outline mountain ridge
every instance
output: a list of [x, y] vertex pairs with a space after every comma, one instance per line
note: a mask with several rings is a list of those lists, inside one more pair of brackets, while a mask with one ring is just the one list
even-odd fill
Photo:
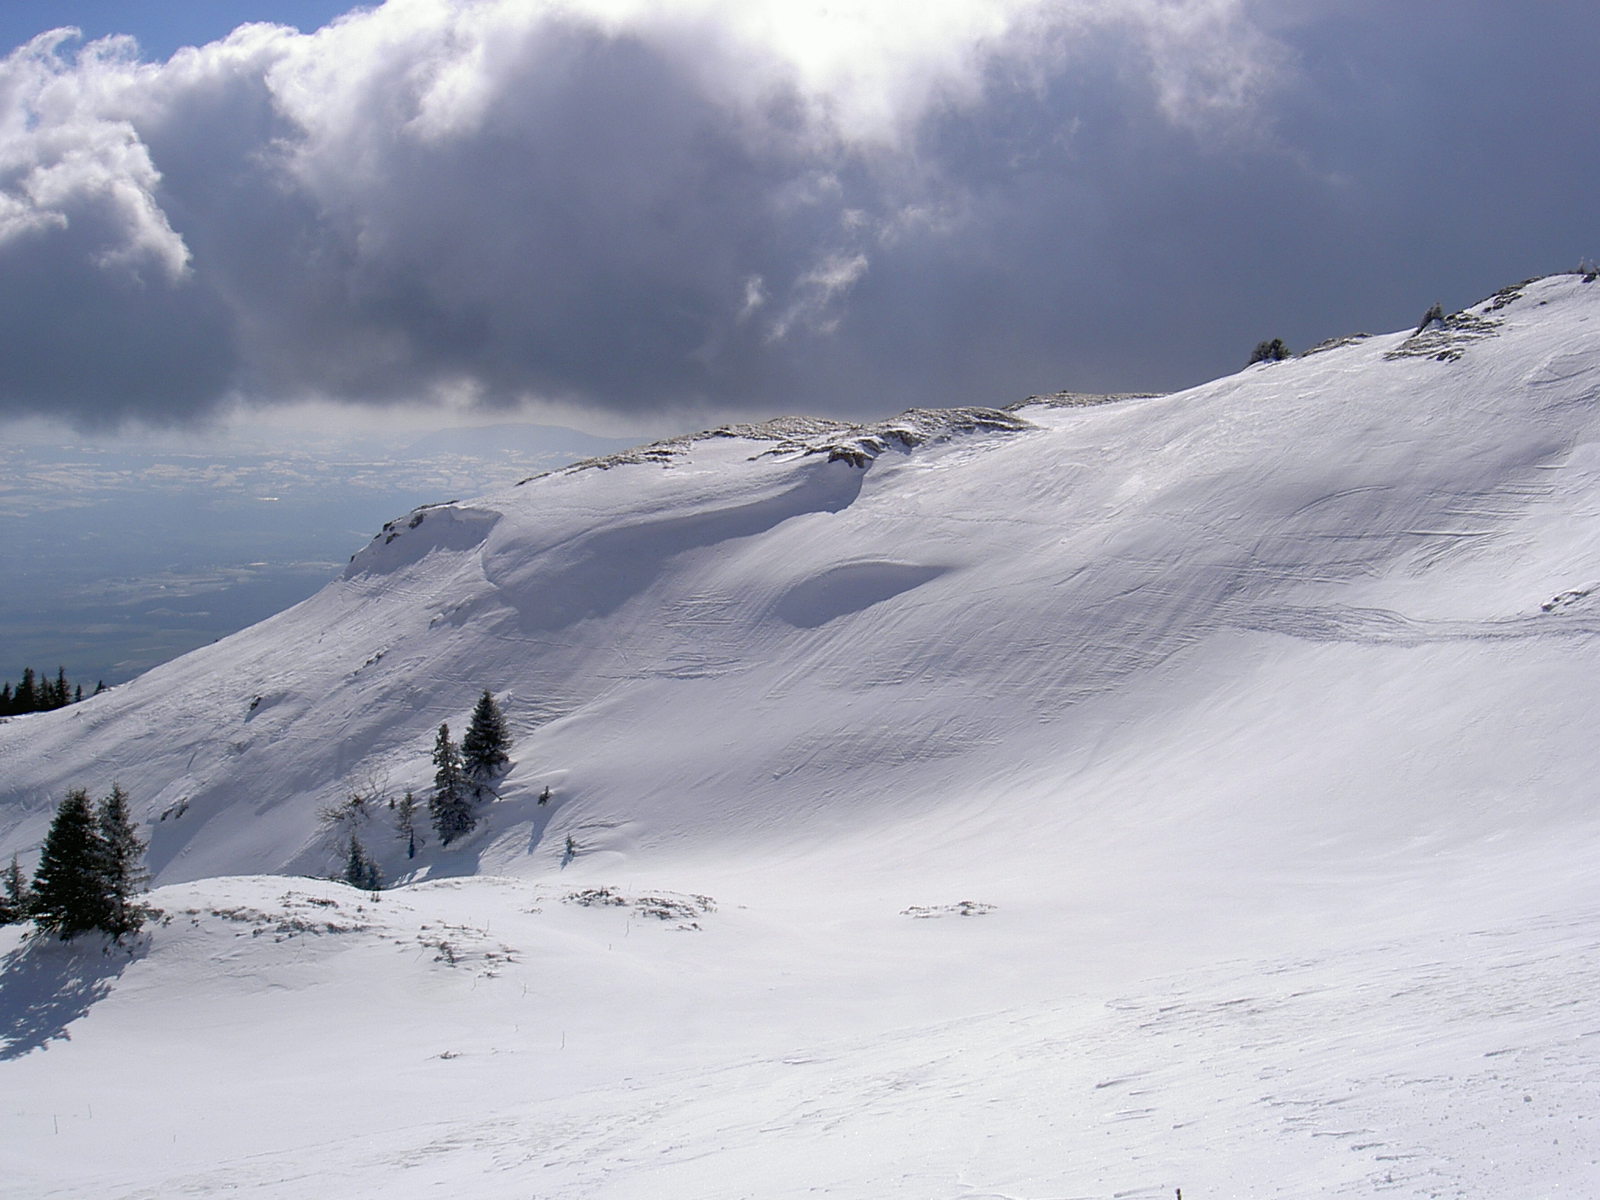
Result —
[[[1012, 411], [973, 409], [910, 413], [870, 425], [787, 419], [760, 427], [729, 427], [641, 448], [642, 458], [579, 463], [482, 500], [428, 506], [389, 526], [318, 596], [256, 629], [292, 624], [295, 651], [317, 647], [316, 683], [290, 684], [292, 651], [274, 651], [268, 633], [248, 631], [218, 645], [246, 648], [250, 664], [222, 668], [237, 684], [225, 706], [215, 685], [201, 715], [224, 754], [250, 756], [257, 781], [271, 764], [261, 731], [305, 743], [313, 733], [285, 723], [291, 710], [320, 719], [331, 742], [316, 768], [291, 766], [277, 794], [309, 788], [323, 805], [361, 776], [386, 776], [420, 794], [428, 784], [422, 740], [440, 720], [463, 720], [462, 699], [482, 686], [505, 692], [520, 737], [579, 714], [604, 689], [573, 687], [575, 676], [605, 674], [608, 687], [714, 678], [786, 641], [799, 666], [808, 651], [788, 636], [839, 625], [848, 614], [869, 625], [941, 588], [949, 621], [971, 624], [968, 600], [997, 594], [977, 576], [997, 567], [965, 537], [1059, 518], [1074, 550], [1064, 555], [1028, 533], [994, 552], [1035, 553], [1034, 565], [1011, 576], [1025, 592], [999, 605], [1021, 645], [969, 628], [972, 644], [1001, 645], [989, 686], [1045, 715], [1068, 709], [1226, 626], [1315, 637], [1358, 636], [1348, 606], [1288, 606], [1271, 589], [1356, 579], [1394, 559], [1452, 557], [1495, 534], [1456, 517], [1464, 504], [1493, 524], [1508, 487], [1561, 450], [1556, 421], [1543, 418], [1507, 443], [1468, 399], [1405, 412], [1400, 399], [1364, 401], [1353, 432], [1363, 437], [1387, 425], [1398, 449], [1331, 464], [1303, 451], [1295, 469], [1255, 484], [1267, 521], [1246, 553], [1225, 523], [1238, 519], [1167, 498], [1175, 490], [1209, 486], [1202, 455], [1246, 477], [1284, 432], [1314, 428], [1336, 396], [1350, 356], [1382, 362], [1397, 392], [1442, 380], [1408, 379], [1392, 356], [1423, 334], [1372, 339], [1246, 372], [1187, 392], [1094, 409], [1027, 403]], [[55, 719], [63, 735], [30, 786], [27, 743], [0, 727], [0, 763], [37, 836], [42, 812], [75, 771], [62, 762], [80, 727], [103, 737], [112, 712], [144, 692], [139, 708], [172, 711], [155, 693], [182, 690], [183, 663], [228, 657], [213, 646]], [[557, 633], [614, 619], [641, 671], [637, 681], [601, 647], [555, 649], [572, 664], [564, 676], [479, 664], [460, 646], [478, 620], [500, 656], [522, 655]], [[202, 742], [195, 741], [182, 770], [167, 754], [165, 782], [128, 752], [95, 752], [156, 817], [175, 806], [227, 808], [229, 782], [187, 774]], [[1050, 624], [1027, 612], [1059, 589], [1090, 615], [1065, 624], [1110, 630], [1106, 645], [1084, 645], [1066, 680], [1038, 671]], [[452, 695], [392, 738], [361, 714], [397, 686], [401, 708], [430, 689], [430, 676]], [[1487, 496], [1453, 486], [1452, 436], [1477, 438], [1470, 455], [1501, 460]], [[891, 632], [900, 659], [879, 672], [889, 695], [917, 675], [931, 639]], [[943, 687], [984, 679], [985, 670], [968, 648], [938, 641]], [[763, 579], [754, 538], [809, 559], [804, 577]], [[734, 548], [745, 578], [703, 587], [684, 573], [691, 560], [728, 575], [718, 549]], [[1588, 287], [1573, 277], [1552, 277], [1532, 305], [1580, 303]], [[903, 540], [881, 536], [870, 517], [828, 522], [879, 496]], [[1082, 429], [1085, 413], [1125, 424], [1146, 442], [1139, 449]], [[983, 744], [996, 736], [993, 725], [950, 713], [933, 723]], [[313, 826], [298, 849], [253, 867], [312, 870]], [[625, 610], [643, 602], [677, 635], [649, 636]], [[1166, 563], [1166, 525], [1182, 522], [1198, 540]], [[1587, 369], [1554, 382], [1526, 384], [1526, 393], [1586, 387]], [[1040, 440], [1071, 444], [1094, 460], [1063, 465]], [[1501, 322], [1520, 292], [1505, 290], [1479, 305]], [[1156, 597], [1156, 605], [1120, 620], [1112, 613], [1126, 596]], [[835, 734], [870, 759], [874, 736], [845, 728]], [[384, 606], [389, 630], [379, 635], [358, 615], [368, 605]], [[893, 511], [896, 506], [921, 507], [934, 537]], [[1312, 390], [1284, 394], [1296, 371], [1314, 370]], [[870, 676], [872, 657], [849, 635], [841, 640]], [[311, 697], [326, 688], [346, 693], [342, 711]], [[526, 767], [573, 776], [572, 768], [535, 766], [538, 750], [518, 755]], [[1004, 513], [975, 499], [987, 490], [1006, 493]], [[1582, 580], [1556, 578], [1529, 607]], [[1543, 379], [1560, 353], [1520, 372]], [[835, 690], [861, 690], [824, 663]], [[427, 673], [395, 672], [406, 654]], [[720, 638], [737, 615], [744, 640]], [[657, 600], [651, 590], [665, 580], [678, 590]], [[1055, 480], [1017, 488], [1017, 475]]]

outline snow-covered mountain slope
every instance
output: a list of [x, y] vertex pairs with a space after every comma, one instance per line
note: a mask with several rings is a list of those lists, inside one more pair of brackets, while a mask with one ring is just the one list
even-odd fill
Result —
[[[1600, 693], [1600, 283], [1564, 275], [1509, 289], [1425, 332], [1355, 339], [1171, 396], [918, 414], [868, 429], [792, 420], [654, 446], [396, 521], [308, 602], [79, 706], [0, 724], [0, 854], [31, 853], [66, 788], [125, 786], [148, 821], [159, 902], [176, 916], [135, 960], [86, 978], [57, 947], [19, 949], [0, 978], [19, 1105], [0, 1137], [24, 1138], [111, 1077], [133, 1133], [75, 1121], [17, 1161], [34, 1195], [319, 1194], [410, 1196], [467, 1172], [486, 1196], [1055, 1196], [1552, 1195], [1600, 1188], [1589, 1085], [1600, 1067], [1592, 960], [1600, 919], [1592, 878], [1600, 822], [1592, 725]], [[328, 874], [341, 848], [317, 814], [351, 794], [426, 793], [438, 724], [459, 732], [483, 687], [499, 696], [513, 725], [515, 763], [470, 839], [408, 859], [384, 804], [359, 831], [390, 877], [425, 881], [370, 902], [337, 885], [229, 875]], [[262, 1080], [222, 1118], [229, 1082], [259, 1068]], [[349, 1087], [329, 1109], [296, 1107], [306, 1088]], [[459, 935], [471, 963], [436, 961]]]

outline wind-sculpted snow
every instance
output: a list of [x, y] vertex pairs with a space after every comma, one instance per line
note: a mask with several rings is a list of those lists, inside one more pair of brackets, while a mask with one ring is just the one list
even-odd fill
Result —
[[406, 518], [389, 522], [367, 547], [353, 557], [343, 576], [347, 579], [365, 573], [387, 573], [415, 564], [433, 551], [465, 551], [479, 545], [498, 519], [497, 513], [476, 507], [456, 504], [436, 504], [418, 508]]
[[861, 476], [840, 465], [814, 463], [771, 474], [757, 490], [742, 489], [731, 498], [714, 480], [708, 489], [692, 478], [663, 506], [667, 511], [629, 512], [598, 521], [551, 546], [532, 552], [524, 540], [509, 538], [486, 547], [484, 575], [495, 589], [495, 599], [515, 610], [521, 630], [534, 632], [562, 629], [583, 620], [608, 616], [660, 578], [673, 560], [694, 551], [712, 551], [721, 544], [754, 538], [802, 516], [837, 513], [850, 505], [861, 492]]
[[841, 564], [795, 584], [778, 599], [774, 610], [780, 618], [800, 628], [813, 628], [890, 599], [930, 581], [945, 573], [943, 567], [884, 561], [863, 561]]
[[[280, 616], [68, 709], [0, 723], [0, 861], [31, 858], [65, 789], [126, 787], [145, 819], [167, 924], [118, 968], [74, 973], [44, 950], [16, 951], [11, 1115], [0, 1114], [0, 1144], [25, 1146], [33, 1195], [374, 1194], [404, 1200], [468, 1179], [486, 1197], [1024, 1196], [1580, 1195], [1600, 1188], [1584, 1089], [1597, 1070], [1593, 862], [1600, 826], [1593, 714], [1600, 709], [1600, 283], [1572, 274], [1520, 284], [1426, 330], [1347, 339], [1175, 395], [1097, 401], [1068, 394], [862, 425], [793, 419], [676, 439], [400, 518], [320, 594]], [[509, 714], [512, 766], [488, 788], [472, 835], [409, 857], [389, 801], [428, 797], [438, 725], [459, 733], [485, 687]], [[332, 884], [220, 876], [336, 872], [353, 831], [398, 887], [373, 900]], [[110, 1123], [72, 1124], [83, 1088], [127, 1121], [97, 1168], [80, 1151]], [[302, 1100], [369, 1079], [338, 1130]], [[192, 1126], [256, 1072], [239, 1115]], [[159, 1030], [179, 996], [183, 1037]]]

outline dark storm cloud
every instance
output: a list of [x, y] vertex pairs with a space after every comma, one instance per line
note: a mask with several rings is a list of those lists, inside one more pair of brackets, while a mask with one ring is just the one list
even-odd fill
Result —
[[527, 403], [641, 413], [884, 412], [907, 405], [1002, 401], [1050, 388], [1169, 388], [1232, 369], [1262, 336], [1305, 342], [1362, 327], [1403, 325], [1436, 297], [1458, 306], [1511, 279], [1598, 253], [1588, 212], [1600, 172], [1585, 149], [1600, 92], [1584, 60], [1600, 22], [1572, 7], [1509, 21], [1489, 4], [1392, 10], [1356, 3], [1274, 6], [1269, 26], [1241, 1], [918, 5], [915, 20], [796, 25], [795, 6], [607, 4], [606, 10], [417, 0], [354, 16], [312, 38], [259, 26], [161, 64], [140, 63], [130, 46], [37, 43], [0, 67], [1, 413], [48, 412], [82, 421], [182, 419], [228, 398]]

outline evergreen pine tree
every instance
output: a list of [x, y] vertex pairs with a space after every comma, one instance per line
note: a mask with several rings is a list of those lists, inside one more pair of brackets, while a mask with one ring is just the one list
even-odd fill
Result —
[[98, 814], [98, 829], [104, 848], [105, 875], [104, 888], [109, 907], [109, 922], [101, 928], [118, 938], [138, 931], [148, 911], [132, 899], [147, 887], [148, 877], [143, 865], [145, 845], [135, 830], [128, 808], [128, 796], [119, 785], [114, 784], [110, 793], [102, 800]]
[[4, 872], [0, 872], [0, 925], [17, 923], [27, 918], [29, 905], [28, 888], [16, 855], [13, 855], [10, 865]]
[[432, 760], [436, 768], [434, 791], [429, 804], [431, 820], [443, 846], [458, 838], [475, 828], [476, 818], [466, 794], [467, 783], [459, 749], [450, 737], [448, 725], [442, 724], [438, 732]]
[[407, 841], [407, 859], [414, 859], [417, 851], [416, 817], [418, 805], [414, 794], [408, 790], [398, 804], [396, 811], [396, 822], [399, 835]]
[[40, 930], [57, 934], [63, 941], [90, 930], [111, 928], [114, 916], [107, 892], [107, 850], [86, 791], [74, 788], [60, 806], [45, 840], [36, 876], [29, 912]]
[[15, 712], [21, 714], [36, 711], [37, 705], [37, 698], [35, 684], [35, 673], [31, 667], [24, 669], [22, 679], [13, 694], [13, 704]]
[[343, 879], [348, 885], [368, 891], [381, 891], [382, 881], [381, 871], [377, 865], [366, 853], [357, 836], [353, 832], [350, 837], [346, 864]]
[[499, 773], [509, 764], [508, 749], [509, 739], [504, 716], [489, 690], [485, 689], [472, 714], [468, 730], [461, 743], [462, 760], [466, 776], [471, 781], [475, 795], [481, 797], [484, 783]]
[[357, 837], [353, 833], [349, 839], [348, 848], [342, 880], [352, 887], [359, 887], [366, 871], [366, 862], [363, 849]]

